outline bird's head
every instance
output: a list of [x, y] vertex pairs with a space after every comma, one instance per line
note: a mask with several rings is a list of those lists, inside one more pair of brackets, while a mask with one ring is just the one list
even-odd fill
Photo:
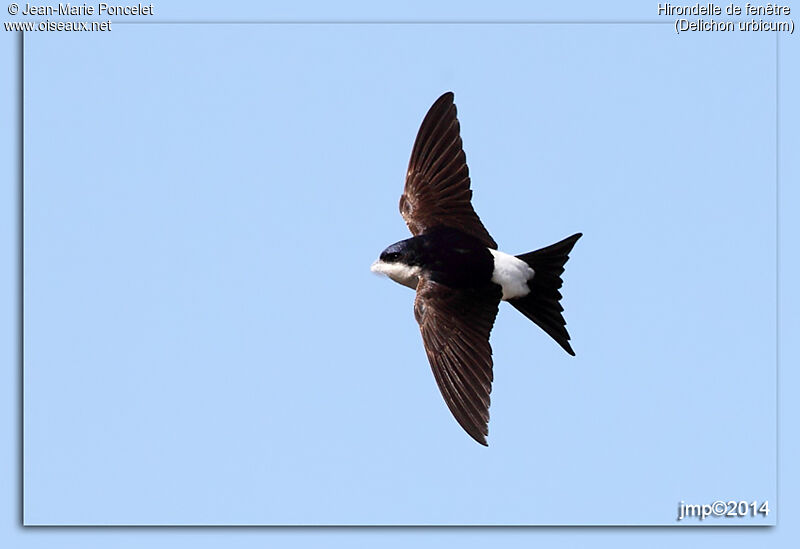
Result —
[[389, 276], [394, 281], [416, 290], [421, 269], [415, 247], [410, 244], [411, 239], [402, 241], [398, 242], [388, 247], [380, 254], [379, 259], [372, 264], [371, 271]]

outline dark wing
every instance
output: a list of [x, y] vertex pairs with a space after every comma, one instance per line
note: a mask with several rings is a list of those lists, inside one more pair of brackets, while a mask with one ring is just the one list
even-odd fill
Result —
[[496, 249], [497, 245], [485, 228], [472, 207], [469, 172], [459, 133], [460, 129], [452, 92], [447, 92], [434, 103], [423, 120], [414, 145], [407, 173], [404, 192], [400, 200], [400, 211], [412, 234], [416, 236], [436, 226], [444, 226], [458, 229], [476, 238], [489, 248]]
[[484, 290], [456, 290], [421, 277], [414, 306], [415, 318], [419, 324], [425, 349], [437, 383], [444, 399], [455, 418], [468, 434], [478, 442], [487, 445], [491, 384], [493, 379], [491, 349], [489, 338], [498, 309], [502, 294], [499, 286], [490, 283]]

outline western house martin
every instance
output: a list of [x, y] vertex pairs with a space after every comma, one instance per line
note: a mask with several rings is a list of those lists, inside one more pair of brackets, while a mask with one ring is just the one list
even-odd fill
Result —
[[501, 301], [507, 301], [546, 332], [568, 353], [574, 356], [560, 305], [563, 268], [575, 243], [583, 234], [578, 233], [548, 247], [517, 256], [501, 253], [471, 205], [470, 179], [452, 92], [447, 92], [434, 103], [423, 120], [414, 144], [399, 205], [401, 214], [414, 237], [393, 244], [384, 250], [370, 269], [415, 290], [414, 315], [419, 325], [425, 350], [438, 386], [447, 405], [462, 428], [480, 444], [487, 445], [491, 385], [493, 379], [490, 335]]

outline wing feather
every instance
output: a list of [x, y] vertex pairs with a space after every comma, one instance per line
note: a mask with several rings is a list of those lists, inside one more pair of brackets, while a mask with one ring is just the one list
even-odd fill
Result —
[[466, 156], [463, 149], [456, 107], [453, 102], [454, 94], [448, 91], [436, 101], [426, 115], [417, 134], [408, 168], [404, 190], [400, 200], [400, 212], [413, 235], [419, 235], [436, 226], [445, 226], [458, 229], [476, 238], [489, 248], [497, 249], [496, 243], [482, 224], [471, 203], [472, 194]]
[[452, 414], [465, 431], [478, 442], [485, 445], [488, 432], [490, 397], [493, 377], [492, 368], [492, 352], [489, 339], [502, 293], [499, 287], [490, 284], [480, 289], [454, 289], [423, 277], [418, 285], [414, 311], [419, 324], [424, 345], [436, 382], [445, 401]]

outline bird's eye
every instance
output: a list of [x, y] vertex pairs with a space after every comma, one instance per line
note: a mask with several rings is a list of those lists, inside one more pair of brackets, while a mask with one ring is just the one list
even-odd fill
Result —
[[385, 254], [385, 260], [390, 261], [394, 261], [398, 259], [399, 259], [401, 254], [397, 252], [390, 252]]

